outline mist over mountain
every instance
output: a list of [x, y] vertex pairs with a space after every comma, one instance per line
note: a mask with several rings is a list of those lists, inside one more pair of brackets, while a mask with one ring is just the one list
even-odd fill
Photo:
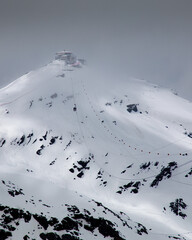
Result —
[[110, 75], [118, 75], [120, 79], [131, 77], [141, 79], [145, 79], [150, 82], [175, 90], [180, 96], [192, 101], [191, 91], [192, 85], [191, 77], [192, 53], [191, 49], [192, 35], [192, 30], [191, 26], [192, 22], [192, 0], [147, 0], [143, 1], [135, 0], [121, 0], [120, 2], [115, 0], [82, 0], [78, 1], [74, 0], [36, 0], [32, 1], [18, 0], [1, 0], [0, 5], [0, 30], [1, 34], [0, 49], [0, 88], [6, 85], [27, 72], [42, 66], [51, 60], [54, 53], [64, 47], [73, 51], [78, 55], [83, 57], [87, 60], [89, 65], [96, 69]]

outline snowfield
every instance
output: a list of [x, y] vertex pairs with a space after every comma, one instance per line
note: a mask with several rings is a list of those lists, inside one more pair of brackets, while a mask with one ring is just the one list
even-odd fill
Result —
[[0, 90], [0, 240], [36, 239], [52, 240], [88, 240], [92, 239], [139, 240], [192, 239], [192, 207], [191, 203], [192, 191], [192, 103], [179, 97], [171, 91], [145, 81], [131, 78], [124, 80], [104, 76], [85, 64], [84, 59], [78, 59], [69, 53], [60, 52], [56, 60], [41, 68], [26, 74]]

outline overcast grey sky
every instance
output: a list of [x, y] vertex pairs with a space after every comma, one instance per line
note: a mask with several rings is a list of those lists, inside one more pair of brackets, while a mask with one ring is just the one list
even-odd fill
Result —
[[192, 0], [27, 0], [0, 0], [0, 86], [2, 86], [27, 72], [47, 63], [54, 58], [55, 52], [65, 49], [71, 50], [79, 56], [87, 59], [89, 65], [97, 67], [99, 71], [104, 71], [119, 78], [126, 76], [131, 76], [136, 78], [145, 79], [151, 82], [167, 87], [175, 89], [182, 96], [192, 101], [192, 27]]

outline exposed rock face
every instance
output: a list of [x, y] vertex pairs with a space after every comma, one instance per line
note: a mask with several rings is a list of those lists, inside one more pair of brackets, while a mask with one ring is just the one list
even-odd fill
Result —
[[188, 216], [184, 213], [182, 211], [187, 208], [187, 204], [184, 202], [182, 198], [178, 198], [180, 199], [176, 199], [173, 203], [172, 201], [169, 206], [171, 210], [174, 214], [183, 218], [183, 219]]
[[138, 107], [137, 109], [138, 104], [130, 104], [128, 105], [127, 106], [127, 110], [129, 113], [134, 112], [138, 112]]
[[153, 181], [150, 186], [153, 187], [157, 187], [159, 183], [160, 182], [164, 179], [168, 179], [169, 178], [172, 176], [172, 171], [174, 171], [177, 167], [177, 163], [175, 162], [170, 162], [167, 167], [163, 167], [161, 170], [161, 172], [157, 175]]
[[[35, 221], [40, 232], [39, 237], [44, 240], [82, 240], [80, 232], [81, 228], [82, 229], [93, 234], [97, 232], [103, 237], [109, 237], [115, 240], [126, 240], [117, 229], [117, 224], [113, 223], [110, 221], [102, 217], [93, 217], [89, 211], [85, 209], [82, 211], [73, 205], [67, 207], [66, 217], [65, 217], [60, 221], [54, 217], [49, 218], [41, 214], [33, 214], [27, 211], [26, 212], [20, 209], [12, 208], [6, 206], [0, 205], [0, 226], [4, 229], [0, 229], [0, 239], [3, 240], [10, 239], [9, 237], [13, 236], [14, 232], [16, 232], [18, 227], [22, 224], [23, 220], [26, 223], [32, 224], [31, 221]], [[118, 218], [124, 226], [127, 226], [130, 230], [132, 227], [118, 215], [102, 205], [101, 203], [95, 202], [98, 207]], [[135, 227], [138, 235], [148, 234], [148, 230], [140, 223], [136, 223]], [[23, 236], [23, 240], [31, 239], [28, 235]], [[35, 227], [34, 222], [32, 227]]]

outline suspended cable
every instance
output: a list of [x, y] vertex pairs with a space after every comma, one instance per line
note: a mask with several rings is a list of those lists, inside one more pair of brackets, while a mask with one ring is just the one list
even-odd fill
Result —
[[[187, 137], [183, 137], [183, 138], [177, 140], [173, 142], [169, 143], [166, 145], [162, 147], [157, 148], [148, 152], [147, 152], [142, 149], [140, 149], [140, 153], [137, 155], [149, 154], [149, 155], [153, 153], [154, 154], [158, 156], [162, 155], [163, 154], [159, 152], [155, 152], [158, 150], [162, 150], [160, 149], [166, 148], [171, 145], [175, 144], [177, 142], [181, 141], [185, 138]], [[91, 107], [96, 115], [96, 116], [100, 122], [100, 120], [101, 120], [99, 116], [96, 112], [90, 99], [85, 88], [85, 86], [83, 82], [82, 81], [83, 88], [86, 96], [87, 96], [89, 104], [91, 105]], [[181, 153], [166, 153], [165, 156], [177, 156], [175, 155], [183, 156], [187, 156], [188, 154], [188, 153], [192, 152], [192, 151], [188, 151], [184, 153], [179, 152]], [[120, 139], [116, 136], [115, 135], [115, 139], [117, 139], [123, 143], [125, 145], [127, 145], [127, 143], [123, 141], [125, 140]], [[106, 128], [108, 132], [110, 132], [109, 128], [104, 124], [103, 123], [105, 130]], [[137, 150], [139, 148], [134, 147], [133, 148], [130, 144], [129, 147], [130, 148]]]

